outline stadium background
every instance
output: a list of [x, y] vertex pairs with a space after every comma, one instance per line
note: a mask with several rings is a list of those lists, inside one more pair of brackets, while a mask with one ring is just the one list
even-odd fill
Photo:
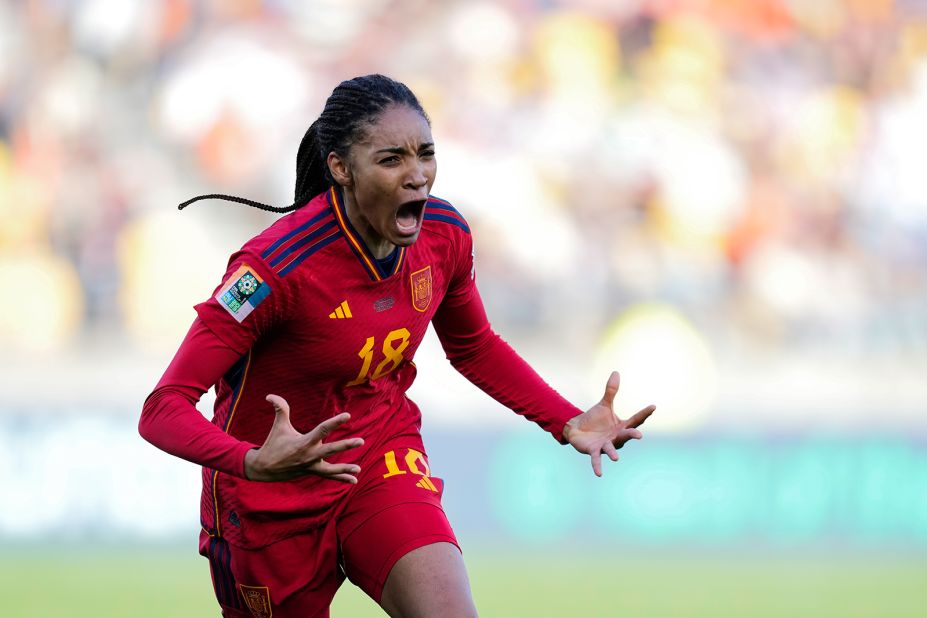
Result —
[[[420, 350], [414, 397], [422, 406], [433, 471], [447, 480], [446, 505], [464, 546], [483, 615], [792, 616], [915, 616], [927, 602], [927, 187], [927, 5], [915, 0], [509, 0], [498, 2], [399, 0], [164, 0], [8, 0], [0, 3], [0, 274], [5, 287], [0, 334], [0, 612], [4, 616], [215, 616], [205, 561], [196, 556], [198, 470], [149, 447], [135, 434], [136, 415], [194, 315], [191, 307], [215, 287], [229, 253], [274, 217], [235, 204], [206, 202], [178, 214], [175, 204], [200, 192], [229, 192], [280, 205], [290, 203], [297, 143], [338, 80], [379, 71], [403, 80], [419, 94], [433, 121], [440, 170], [434, 191], [464, 212], [475, 231], [479, 283], [495, 326], [559, 389], [581, 406], [595, 402], [611, 367], [622, 371], [621, 413], [657, 403], [643, 443], [630, 444], [598, 480], [583, 461], [467, 384], [449, 368], [432, 336]], [[336, 600], [336, 615], [379, 615], [348, 586]]]

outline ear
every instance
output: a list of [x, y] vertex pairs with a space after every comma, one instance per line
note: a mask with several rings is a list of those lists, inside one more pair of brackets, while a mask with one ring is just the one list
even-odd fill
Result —
[[327, 160], [327, 164], [332, 177], [335, 182], [341, 186], [346, 187], [353, 185], [353, 180], [350, 168], [347, 161], [334, 152], [329, 152]]

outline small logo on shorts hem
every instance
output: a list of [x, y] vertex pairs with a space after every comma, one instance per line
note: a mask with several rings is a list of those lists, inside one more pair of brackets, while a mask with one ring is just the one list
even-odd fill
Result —
[[272, 618], [272, 610], [269, 592], [269, 588], [265, 586], [247, 586], [239, 583], [240, 590], [246, 606], [254, 618]]
[[423, 476], [416, 484], [416, 486], [425, 489], [435, 492], [438, 491], [432, 480], [428, 476]]

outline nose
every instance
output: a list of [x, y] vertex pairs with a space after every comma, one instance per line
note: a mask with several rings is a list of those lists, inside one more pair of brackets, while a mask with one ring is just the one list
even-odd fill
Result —
[[423, 187], [427, 186], [429, 181], [429, 176], [425, 164], [421, 161], [416, 161], [410, 166], [405, 183], [406, 188], [418, 191]]

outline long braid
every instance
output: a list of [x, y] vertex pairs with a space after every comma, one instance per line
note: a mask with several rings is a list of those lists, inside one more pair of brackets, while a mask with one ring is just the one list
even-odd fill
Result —
[[224, 194], [204, 194], [185, 201], [178, 205], [178, 210], [182, 210], [191, 204], [198, 201], [208, 199], [219, 199], [248, 205], [263, 210], [278, 213], [283, 213], [290, 212], [298, 208], [295, 204], [285, 207], [277, 207], [265, 204], [241, 197]]
[[221, 199], [251, 206], [270, 212], [285, 213], [301, 208], [313, 198], [335, 184], [327, 164], [328, 155], [333, 152], [342, 157], [347, 157], [351, 146], [361, 138], [368, 125], [376, 121], [382, 112], [392, 105], [405, 105], [420, 113], [425, 120], [430, 122], [419, 101], [407, 86], [382, 75], [374, 74], [346, 80], [337, 86], [327, 100], [321, 115], [306, 131], [297, 152], [294, 203], [284, 207], [277, 207], [244, 198], [222, 194], [210, 194], [197, 196], [179, 204], [179, 210], [197, 201], [207, 199]]
[[316, 120], [307, 130], [301, 142], [297, 153], [296, 178], [294, 193], [294, 204], [305, 204], [315, 196], [327, 189], [330, 183], [328, 168], [326, 162], [322, 157], [322, 147], [319, 142], [318, 127], [320, 121]]

